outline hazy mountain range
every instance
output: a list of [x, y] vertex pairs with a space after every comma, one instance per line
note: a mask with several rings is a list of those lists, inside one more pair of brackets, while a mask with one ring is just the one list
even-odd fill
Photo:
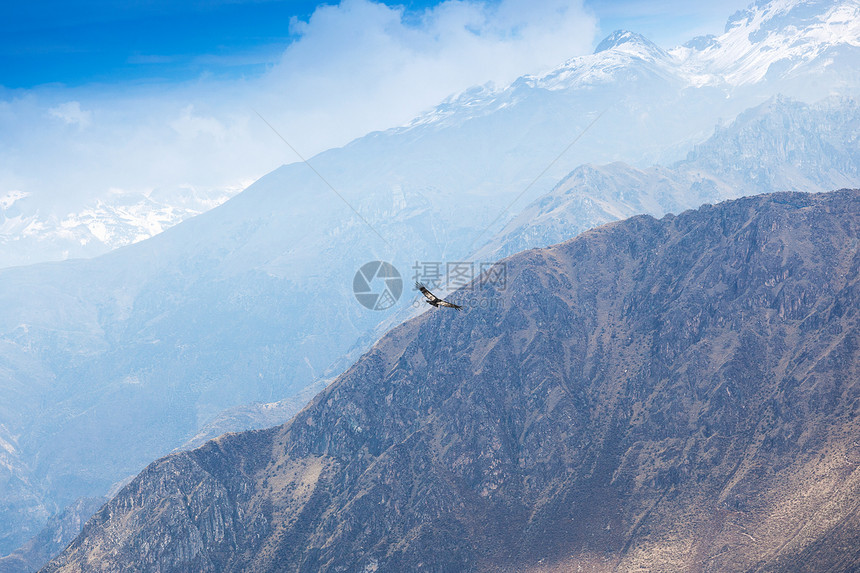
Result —
[[478, 252], [477, 257], [495, 260], [528, 248], [547, 246], [599, 225], [644, 213], [659, 216], [742, 195], [765, 193], [788, 189], [812, 192], [860, 186], [860, 108], [856, 100], [833, 97], [811, 105], [777, 96], [765, 103], [742, 113], [731, 124], [719, 126], [711, 137], [691, 150], [686, 159], [667, 167], [660, 166], [638, 169], [622, 162], [603, 165], [583, 165], [568, 175], [551, 191], [527, 206]]
[[855, 413], [860, 361], [860, 190], [824, 194], [774, 194], [741, 199], [657, 220], [644, 215], [587, 232], [572, 241], [506, 258], [508, 285], [453, 293], [455, 303], [475, 295], [500, 300], [496, 306], [457, 313], [432, 310], [390, 332], [288, 424], [272, 429], [225, 436], [191, 452], [176, 454], [153, 463], [98, 512], [71, 546], [43, 571], [67, 572], [106, 568], [125, 571], [619, 571], [850, 571], [860, 567], [857, 539], [860, 534], [860, 422]]
[[[577, 57], [552, 70], [521, 78], [509, 86], [480, 86], [455, 96], [401, 129], [393, 146], [388, 131], [375, 146], [367, 137], [349, 154], [352, 161], [317, 159], [324, 174], [350, 171], [342, 192], [372, 193], [401, 184], [415, 191], [441, 193], [449, 197], [482, 190], [495, 198], [510, 190], [519, 192], [570, 143], [579, 130], [600, 111], [608, 110], [589, 137], [569, 151], [532, 190], [534, 199], [580, 163], [622, 160], [641, 166], [675, 161], [710, 133], [718, 118], [728, 119], [778, 93], [810, 102], [835, 94], [855, 93], [860, 81], [857, 49], [860, 44], [860, 9], [856, 0], [818, 2], [779, 0], [758, 3], [731, 16], [722, 35], [695, 38], [684, 45], [666, 51], [634, 32], [618, 31], [599, 44], [594, 55]], [[46, 215], [51, 210], [25, 194], [13, 192], [0, 199], [0, 267], [96, 255], [141, 240], [228, 199], [239, 189], [188, 189], [181, 194], [153, 190], [148, 196], [117, 194], [64, 216]], [[473, 213], [485, 225], [498, 214], [490, 209]], [[366, 174], [355, 168], [367, 162], [375, 167]]]
[[[410, 293], [386, 313], [367, 310], [352, 297], [353, 274], [372, 259], [393, 262], [409, 285], [415, 263], [462, 261], [486, 244], [473, 261], [486, 263], [525, 247], [550, 244], [607, 220], [645, 211], [654, 214], [768, 189], [856, 186], [856, 100], [860, 54], [858, 2], [833, 3], [771, 2], [732, 17], [725, 34], [667, 51], [628, 31], [613, 34], [591, 55], [575, 58], [554, 70], [501, 87], [483, 86], [453, 97], [405, 127], [372, 134], [310, 160], [325, 182], [304, 164], [285, 165], [220, 206], [147, 239], [96, 258], [0, 270], [0, 553], [9, 552], [38, 532], [48, 518], [79, 498], [104, 495], [113, 484], [212, 428], [226, 429], [243, 415], [234, 408], [266, 409], [248, 404], [280, 402], [350, 366], [346, 359], [372, 342], [374, 330], [409, 309]], [[119, 216], [100, 215], [93, 220], [125, 237]], [[11, 210], [26, 198], [7, 198], [0, 205]], [[531, 202], [527, 216], [511, 218]], [[668, 167], [649, 168], [657, 160]]]

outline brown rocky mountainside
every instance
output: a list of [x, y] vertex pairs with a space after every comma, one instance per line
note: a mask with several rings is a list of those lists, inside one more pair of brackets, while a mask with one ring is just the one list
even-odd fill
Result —
[[860, 192], [846, 190], [822, 195], [778, 194], [746, 198], [657, 220], [643, 216], [607, 225], [550, 248], [524, 252], [506, 260], [507, 282], [450, 296], [468, 307], [461, 313], [433, 309], [392, 331], [288, 424], [273, 429], [223, 436], [192, 452], [174, 454], [152, 464], [96, 514], [73, 544], [44, 571], [669, 571], [847, 571], [860, 569], [860, 283]]

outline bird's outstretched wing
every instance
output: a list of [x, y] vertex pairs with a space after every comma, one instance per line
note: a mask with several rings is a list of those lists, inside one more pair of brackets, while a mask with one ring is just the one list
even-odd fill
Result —
[[422, 283], [416, 282], [415, 285], [418, 290], [424, 295], [427, 300], [433, 303], [439, 303], [442, 301], [428, 290]]
[[453, 308], [459, 311], [460, 310], [462, 309], [462, 306], [455, 304], [445, 300], [440, 299], [438, 303], [440, 306], [444, 306]]
[[459, 311], [463, 307], [445, 300], [439, 298], [429, 291], [423, 284], [416, 282], [415, 284], [417, 289], [421, 292], [429, 302], [435, 306], [443, 306], [453, 308]]

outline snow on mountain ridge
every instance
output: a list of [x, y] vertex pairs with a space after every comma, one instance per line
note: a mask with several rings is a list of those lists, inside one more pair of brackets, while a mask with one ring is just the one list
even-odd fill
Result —
[[619, 30], [612, 34], [600, 43], [593, 54], [574, 58], [562, 65], [546, 73], [534, 77], [534, 86], [551, 90], [581, 88], [617, 80], [623, 70], [634, 70], [637, 65], [644, 66], [648, 72], [665, 77], [679, 77], [679, 71], [675, 58], [642, 36], [631, 32]]
[[[803, 0], [774, 0], [757, 3], [729, 18], [723, 35], [700, 37], [667, 51], [634, 31], [616, 30], [600, 42], [592, 54], [574, 57], [546, 72], [522, 76], [507, 86], [488, 84], [463, 91], [448, 98], [438, 106], [419, 116], [401, 130], [431, 124], [448, 125], [490, 113], [516, 103], [518, 89], [568, 90], [583, 89], [618, 80], [626, 73], [649, 73], [672, 79], [690, 87], [716, 86], [737, 87], [764, 81], [770, 71], [788, 75], [802, 65], [814, 60], [836, 46], [860, 47], [860, 0], [845, 0], [825, 8], [818, 2]], [[786, 62], [785, 69], [773, 68], [776, 62]], [[831, 63], [824, 57], [820, 65], [827, 66]]]
[[7, 210], [11, 208], [15, 203], [21, 199], [25, 198], [30, 195], [28, 192], [24, 192], [19, 190], [12, 190], [5, 194], [4, 196], [0, 197], [0, 209]]
[[162, 197], [157, 192], [143, 193], [112, 192], [113, 200], [100, 199], [92, 206], [61, 216], [30, 210], [26, 202], [28, 193], [13, 191], [0, 198], [0, 244], [8, 247], [0, 257], [0, 267], [30, 263], [24, 244], [52, 244], [63, 245], [64, 258], [95, 256], [111, 250], [147, 239], [187, 219], [220, 205], [240, 191], [241, 187], [225, 190], [200, 191], [189, 187], [183, 193]]
[[594, 52], [594, 55], [611, 49], [628, 50], [632, 48], [636, 51], [641, 51], [642, 47], [648, 50], [660, 53], [664, 51], [642, 35], [626, 30], [616, 30], [599, 43]]
[[683, 46], [670, 50], [671, 54], [683, 62], [683, 66], [689, 73], [709, 76], [711, 83], [723, 83], [738, 86], [760, 82], [773, 70], [772, 66], [778, 62], [786, 62], [787, 69], [781, 70], [783, 75], [789, 74], [803, 64], [813, 61], [829, 49], [841, 45], [860, 48], [860, 0], [844, 0], [823, 10], [820, 2], [789, 0], [775, 0], [767, 3], [757, 3], [745, 11], [738, 12], [729, 19], [725, 32], [700, 49], [692, 46]]
[[406, 125], [400, 128], [396, 128], [393, 130], [407, 130], [422, 126], [434, 124], [440, 126], [448, 125], [446, 120], [453, 119], [460, 119], [464, 111], [471, 109], [475, 110], [479, 109], [486, 110], [499, 96], [507, 90], [509, 86], [502, 87], [490, 82], [481, 86], [476, 86], [450, 96], [438, 105], [415, 118]]
[[406, 128], [436, 123], [447, 124], [490, 113], [516, 102], [516, 89], [529, 88], [553, 90], [580, 89], [617, 80], [624, 71], [644, 65], [648, 72], [676, 79], [691, 87], [700, 87], [708, 85], [734, 87], [757, 83], [765, 79], [773, 64], [782, 61], [788, 62], [788, 68], [781, 72], [787, 75], [803, 64], [814, 60], [835, 46], [860, 47], [860, 0], [844, 0], [824, 9], [821, 2], [805, 0], [774, 0], [770, 2], [759, 2], [729, 18], [724, 35], [696, 37], [685, 44], [666, 51], [641, 35], [627, 30], [616, 30], [599, 43], [594, 53], [575, 57], [546, 72], [522, 76], [507, 86], [486, 85], [472, 88], [451, 96], [438, 106], [413, 120]]
[[633, 69], [638, 65], [644, 66], [649, 73], [666, 77], [678, 76], [680, 70], [675, 57], [669, 54], [638, 33], [617, 29], [599, 44], [594, 53], [575, 57], [554, 68], [539, 74], [525, 74], [507, 86], [500, 86], [490, 83], [470, 88], [451, 96], [434, 108], [416, 118], [402, 129], [408, 129], [431, 124], [448, 125], [491, 113], [514, 104], [519, 100], [518, 91], [525, 89], [541, 89], [553, 91], [586, 88], [615, 81], [622, 71]]

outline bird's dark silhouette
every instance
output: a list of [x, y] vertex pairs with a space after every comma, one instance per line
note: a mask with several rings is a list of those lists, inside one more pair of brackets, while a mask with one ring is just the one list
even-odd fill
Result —
[[416, 282], [415, 285], [417, 290], [418, 290], [424, 295], [427, 300], [425, 302], [435, 307], [443, 306], [453, 308], [457, 310], [461, 310], [462, 306], [450, 302], [439, 298], [429, 291], [423, 284]]

